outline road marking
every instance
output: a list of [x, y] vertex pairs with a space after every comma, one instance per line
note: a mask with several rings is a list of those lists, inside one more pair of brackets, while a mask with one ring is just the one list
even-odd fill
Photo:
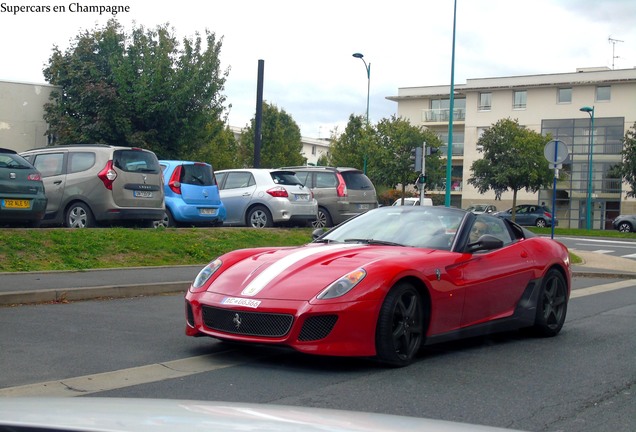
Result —
[[591, 252], [594, 252], [592, 253], [602, 254], [606, 254], [614, 252], [613, 250], [595, 250]]
[[[268, 355], [254, 356], [252, 352], [243, 354], [239, 351], [230, 351], [192, 357], [120, 370], [58, 380], [0, 389], [0, 397], [71, 397], [80, 396], [171, 379], [184, 377], [200, 373], [231, 367], [269, 356]], [[603, 293], [636, 286], [636, 279], [629, 279], [582, 289], [572, 290], [570, 298], [576, 298]]]
[[83, 396], [89, 394], [177, 378], [234, 366], [259, 358], [252, 355], [242, 355], [236, 351], [225, 351], [217, 353], [192, 357], [162, 363], [154, 364], [108, 372], [34, 384], [0, 389], [0, 397], [66, 397]]
[[623, 258], [632, 258], [636, 259], [636, 252], [635, 254], [631, 254], [620, 256]]
[[570, 298], [574, 298], [607, 292], [630, 287], [636, 286], [636, 279], [628, 279], [610, 283], [581, 289], [573, 290], [571, 292]]

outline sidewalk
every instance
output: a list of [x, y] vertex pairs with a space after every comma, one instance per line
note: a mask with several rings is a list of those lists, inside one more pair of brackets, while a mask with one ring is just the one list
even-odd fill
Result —
[[[80, 271], [27, 272], [9, 273], [0, 273], [0, 306], [5, 306], [29, 303], [60, 302], [101, 298], [127, 297], [173, 293], [185, 293], [203, 265], [188, 266], [120, 268], [114, 269], [100, 269]], [[636, 260], [583, 251], [572, 249], [572, 252], [582, 258], [585, 262], [571, 266], [575, 277], [617, 278], [636, 278]]]

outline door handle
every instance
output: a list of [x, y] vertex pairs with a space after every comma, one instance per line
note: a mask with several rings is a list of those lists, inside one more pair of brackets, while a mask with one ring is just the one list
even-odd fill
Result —
[[52, 182], [56, 185], [59, 185], [63, 182], [60, 180]]

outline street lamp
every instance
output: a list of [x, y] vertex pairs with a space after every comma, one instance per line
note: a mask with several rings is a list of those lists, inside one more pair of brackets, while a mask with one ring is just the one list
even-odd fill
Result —
[[592, 206], [592, 180], [593, 152], [593, 146], [594, 122], [595, 112], [594, 107], [585, 106], [581, 108], [580, 107], [580, 111], [585, 112], [589, 115], [591, 120], [590, 125], [589, 142], [588, 165], [588, 181], [587, 190], [586, 213], [586, 229], [589, 230], [591, 229], [591, 222], [592, 214], [591, 210]]
[[[362, 53], [355, 53], [351, 56], [361, 59], [363, 62], [366, 70], [368, 81], [367, 101], [366, 110], [366, 120], [367, 126], [369, 123], [369, 108], [370, 86], [370, 74], [371, 64], [366, 62], [363, 57], [364, 57]], [[363, 171], [366, 175], [367, 169], [367, 156], [365, 150], [364, 158], [364, 162]]]

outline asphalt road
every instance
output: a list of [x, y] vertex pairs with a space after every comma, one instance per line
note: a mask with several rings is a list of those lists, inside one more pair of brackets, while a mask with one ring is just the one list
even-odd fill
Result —
[[30, 395], [133, 397], [236, 401], [346, 409], [424, 417], [535, 431], [573, 431], [616, 432], [636, 430], [636, 406], [634, 398], [636, 375], [634, 325], [636, 321], [636, 280], [575, 277], [573, 294], [563, 332], [555, 338], [536, 339], [517, 333], [468, 340], [426, 348], [414, 365], [399, 369], [385, 368], [369, 360], [307, 356], [281, 349], [237, 347], [206, 338], [185, 338], [183, 300], [181, 294], [121, 299], [33, 305], [0, 308], [1, 350], [0, 396]]

